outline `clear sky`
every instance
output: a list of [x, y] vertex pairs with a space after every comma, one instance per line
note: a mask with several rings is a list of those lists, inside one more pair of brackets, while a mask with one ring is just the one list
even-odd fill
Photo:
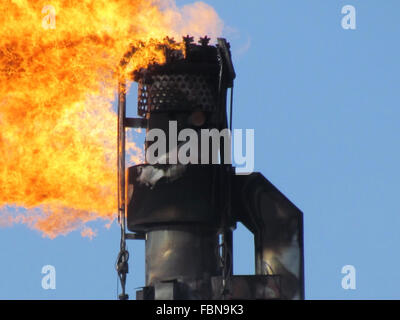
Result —
[[[206, 0], [215, 8], [226, 24], [225, 35], [231, 43], [237, 76], [235, 84], [234, 128], [255, 129], [255, 166], [298, 207], [304, 212], [306, 299], [399, 299], [400, 260], [397, 248], [399, 244], [400, 214], [399, 194], [400, 186], [400, 152], [399, 148], [400, 126], [400, 44], [400, 2], [396, 0], [295, 0]], [[112, 299], [116, 298], [117, 282], [114, 264], [119, 248], [119, 227], [115, 222], [110, 229], [104, 228], [104, 222], [90, 224], [99, 232], [95, 239], [82, 238], [79, 231], [50, 240], [22, 225], [0, 229], [0, 299]], [[235, 274], [251, 274], [254, 268], [251, 238], [242, 227], [235, 232]], [[144, 242], [129, 241], [128, 245], [131, 253], [128, 292], [134, 298], [135, 288], [144, 285]], [[341, 25], [343, 5], [354, 5], [357, 15], [357, 30], [344, 30]], [[350, 264], [356, 268], [356, 290], [345, 290], [341, 287], [342, 267]], [[56, 290], [43, 290], [41, 268], [49, 264], [56, 267]], [[135, 109], [135, 95], [131, 94], [129, 107]], [[181, 5], [192, 1], [176, 1]]]

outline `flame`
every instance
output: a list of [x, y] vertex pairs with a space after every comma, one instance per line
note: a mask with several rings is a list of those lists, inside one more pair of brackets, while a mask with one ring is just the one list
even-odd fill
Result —
[[[164, 40], [166, 36], [178, 38], [189, 33], [193, 36], [218, 36], [222, 29], [222, 22], [211, 6], [199, 2], [178, 9], [174, 1], [121, 0], [2, 0], [0, 4], [0, 94], [0, 224], [24, 223], [50, 237], [65, 234], [78, 228], [82, 230], [82, 235], [91, 237], [95, 234], [84, 224], [100, 218], [110, 222], [115, 218], [117, 202], [116, 154], [117, 118], [112, 104], [115, 99], [118, 75], [145, 67], [150, 63], [164, 63], [164, 57], [160, 44], [180, 48], [180, 43], [174, 44]], [[127, 67], [123, 70], [119, 70], [121, 58], [133, 45], [136, 49]], [[127, 144], [133, 152], [141, 150], [130, 140]]]

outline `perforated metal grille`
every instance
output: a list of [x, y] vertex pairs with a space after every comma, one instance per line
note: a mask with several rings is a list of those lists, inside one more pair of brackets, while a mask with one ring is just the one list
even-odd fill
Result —
[[146, 112], [175, 111], [192, 110], [198, 108], [205, 111], [212, 111], [216, 109], [217, 105], [217, 85], [215, 78], [202, 74], [161, 74], [152, 76], [146, 85], [143, 81], [139, 81], [138, 104], [138, 115], [145, 116]]

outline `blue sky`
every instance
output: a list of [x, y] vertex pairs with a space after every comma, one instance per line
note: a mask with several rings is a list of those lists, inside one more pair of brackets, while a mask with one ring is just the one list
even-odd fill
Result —
[[[350, 0], [344, 1], [294, 0], [206, 0], [215, 8], [227, 26], [225, 35], [231, 43], [237, 76], [235, 84], [234, 128], [255, 129], [255, 169], [261, 172], [304, 212], [306, 299], [396, 299], [400, 297], [397, 288], [400, 283], [400, 258], [396, 249], [400, 239], [400, 205], [397, 197], [400, 187], [400, 152], [399, 148], [400, 126], [400, 70], [398, 37], [400, 33], [400, 3], [396, 0]], [[113, 268], [119, 245], [119, 226], [115, 223], [107, 230], [102, 222], [90, 224], [98, 230], [98, 236], [92, 240], [81, 237], [79, 231], [50, 240], [22, 225], [0, 229], [0, 299], [115, 299], [118, 280]], [[254, 269], [251, 238], [242, 227], [235, 232], [235, 274], [251, 274]], [[144, 285], [144, 242], [129, 241], [128, 245], [131, 253], [128, 292], [134, 297], [134, 288]], [[344, 30], [341, 26], [341, 7], [349, 4], [355, 6], [357, 13], [357, 30]], [[349, 264], [356, 266], [357, 290], [344, 290], [341, 286], [341, 268]], [[43, 290], [41, 268], [46, 264], [55, 265], [57, 274], [56, 290]], [[135, 95], [131, 94], [129, 107], [135, 109]], [[178, 6], [191, 1], [177, 1]]]

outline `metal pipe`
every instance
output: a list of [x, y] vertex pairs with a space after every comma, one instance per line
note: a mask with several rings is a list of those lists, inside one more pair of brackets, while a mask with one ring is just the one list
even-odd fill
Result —
[[[118, 104], [118, 201], [119, 219], [125, 217], [125, 127], [124, 125], [126, 113], [126, 85], [124, 79], [120, 79], [118, 87], [118, 97], [119, 95]], [[125, 233], [125, 219], [121, 219], [123, 230]]]
[[130, 297], [125, 293], [126, 277], [128, 270], [128, 264], [129, 254], [126, 248], [126, 241], [125, 237], [126, 229], [126, 211], [125, 201], [126, 197], [125, 184], [126, 177], [125, 170], [125, 126], [124, 126], [126, 111], [126, 89], [125, 80], [120, 79], [118, 85], [118, 122], [117, 126], [118, 132], [117, 138], [118, 156], [117, 163], [118, 161], [118, 218], [121, 228], [120, 252], [117, 259], [117, 263], [116, 267], [121, 284], [122, 292], [119, 296], [119, 300], [126, 300]]
[[147, 232], [146, 249], [146, 286], [156, 286], [160, 283], [171, 282], [179, 283], [185, 299], [211, 299], [212, 295], [211, 284], [211, 278], [220, 275], [217, 253], [215, 249], [218, 243], [217, 230], [203, 226], [188, 224], [185, 225], [165, 226]]

